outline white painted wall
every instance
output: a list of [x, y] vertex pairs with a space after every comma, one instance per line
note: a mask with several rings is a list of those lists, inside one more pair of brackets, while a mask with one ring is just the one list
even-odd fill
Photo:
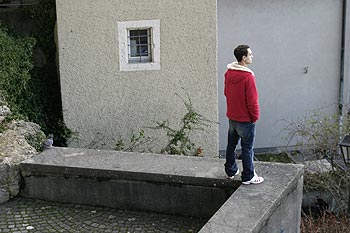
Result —
[[[270, 0], [263, 1], [259, 0], [244, 1], [234, 0], [217, 0], [218, 16], [218, 75], [219, 97], [219, 137], [220, 150], [225, 150], [227, 129], [226, 108], [225, 99], [223, 93], [223, 77], [226, 70], [226, 64], [234, 60], [233, 50], [237, 44], [247, 44], [251, 46], [254, 56], [253, 64], [249, 67], [255, 71], [261, 108], [261, 118], [257, 125], [256, 148], [277, 147], [286, 144], [280, 131], [286, 126], [280, 119], [295, 120], [302, 115], [320, 107], [327, 107], [325, 111], [334, 112], [337, 107], [340, 67], [341, 28], [342, 0], [298, 0], [292, 1]], [[304, 73], [304, 67], [308, 67], [308, 74]]]

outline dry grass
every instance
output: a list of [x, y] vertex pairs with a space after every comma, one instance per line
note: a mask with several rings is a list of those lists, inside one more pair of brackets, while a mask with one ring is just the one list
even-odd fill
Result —
[[308, 216], [302, 216], [301, 223], [301, 233], [349, 233], [350, 231], [350, 217], [348, 216], [335, 216], [334, 214], [330, 214], [325, 212], [317, 218]]

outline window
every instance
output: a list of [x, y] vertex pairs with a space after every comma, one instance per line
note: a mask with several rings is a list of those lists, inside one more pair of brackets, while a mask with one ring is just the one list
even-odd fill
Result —
[[160, 70], [160, 25], [159, 20], [143, 20], [141, 21], [132, 21], [118, 22], [118, 29], [119, 51], [119, 63], [121, 71], [152, 70]]
[[129, 63], [131, 63], [152, 62], [151, 33], [151, 29], [150, 28], [146, 29], [128, 30], [128, 49], [129, 47], [128, 55], [128, 59]]

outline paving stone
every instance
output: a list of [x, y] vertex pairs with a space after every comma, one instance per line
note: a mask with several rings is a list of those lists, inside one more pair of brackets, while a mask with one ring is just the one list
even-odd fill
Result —
[[138, 233], [145, 232], [181, 232], [185, 233], [192, 232], [198, 232], [202, 226], [206, 223], [207, 219], [201, 219], [144, 212], [120, 210], [117, 209], [79, 205], [56, 203], [26, 198], [16, 198], [4, 204], [0, 205], [0, 232], [8, 232], [12, 233], [19, 232], [23, 233], [40, 232], [98, 232]]

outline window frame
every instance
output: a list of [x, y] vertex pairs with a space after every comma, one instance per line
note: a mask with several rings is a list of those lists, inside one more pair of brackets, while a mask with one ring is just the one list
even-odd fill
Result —
[[[142, 20], [140, 21], [121, 21], [117, 22], [118, 30], [119, 52], [119, 71], [127, 71], [150, 70], [160, 70], [161, 66], [160, 65], [160, 20]], [[130, 50], [129, 47], [129, 35], [130, 30], [142, 30], [144, 29], [148, 29], [150, 33], [150, 37], [151, 39], [150, 43], [151, 53], [149, 62], [143, 61], [138, 62], [133, 59], [129, 59]]]

